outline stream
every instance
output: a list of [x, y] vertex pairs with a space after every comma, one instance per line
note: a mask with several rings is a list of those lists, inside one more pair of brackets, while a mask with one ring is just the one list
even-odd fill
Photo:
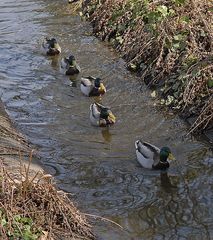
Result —
[[[125, 63], [119, 56], [107, 43], [101, 42], [92, 35], [92, 29], [88, 22], [81, 21], [80, 17], [72, 14], [72, 5], [67, 4], [67, 0], [14, 0], [0, 0], [0, 7], [0, 95], [11, 118], [19, 129], [37, 149], [42, 166], [55, 177], [58, 187], [71, 194], [71, 198], [82, 212], [107, 218], [121, 225], [123, 229], [107, 221], [95, 220], [89, 217], [95, 224], [95, 231], [100, 240], [160, 240], [164, 239], [181, 240], [209, 240], [213, 238], [213, 156], [209, 144], [202, 140], [196, 139], [191, 136], [186, 137], [187, 127], [178, 117], [161, 111], [154, 105], [154, 101], [145, 85], [141, 84], [138, 78], [125, 69]], [[89, 118], [89, 106], [95, 99], [83, 96], [80, 90], [80, 77], [90, 75], [103, 78], [107, 91], [102, 100], [104, 105], [110, 106], [117, 119], [116, 124], [109, 128], [100, 128], [91, 126]], [[153, 171], [142, 168], [136, 160], [134, 141], [140, 138], [159, 146], [169, 146], [176, 158], [167, 172]], [[75, 80], [71, 80], [60, 72], [59, 65], [61, 58], [72, 53], [81, 67], [82, 72]], [[40, 47], [41, 39], [46, 36], [54, 37], [58, 40], [62, 50], [61, 56], [49, 57], [42, 54]]]

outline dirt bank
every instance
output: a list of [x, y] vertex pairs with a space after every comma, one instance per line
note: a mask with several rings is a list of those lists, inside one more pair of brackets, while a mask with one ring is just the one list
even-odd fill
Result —
[[191, 1], [185, 0], [180, 0], [168, 1], [162, 0], [158, 1], [118, 0], [113, 1], [109, 0], [86, 0], [82, 2], [83, 10], [82, 15], [91, 22], [94, 34], [102, 40], [110, 42], [126, 61], [128, 69], [137, 73], [141, 78], [152, 90], [157, 90], [152, 94], [156, 99], [157, 105], [161, 107], [166, 106], [179, 114], [190, 123], [190, 127], [189, 132], [205, 132], [208, 137], [213, 140], [213, 43], [213, 18], [211, 1], [205, 1], [195, 0]]
[[0, 239], [26, 239], [30, 240], [61, 239], [84, 239], [91, 240], [95, 238], [87, 221], [84, 215], [80, 213], [68, 197], [63, 191], [58, 191], [53, 182], [52, 176], [44, 172], [33, 157], [32, 150], [23, 135], [16, 130], [13, 123], [10, 120], [1, 101], [0, 101], [0, 224]]
[[[0, 157], [9, 171], [17, 172], [17, 170], [19, 167], [19, 163], [20, 153], [23, 157], [23, 160], [26, 164], [28, 161], [27, 157], [32, 149], [29, 145], [25, 138], [21, 133], [16, 130], [14, 125], [9, 118], [5, 110], [3, 103], [0, 100]], [[37, 164], [35, 158], [30, 167], [36, 171], [41, 170], [43, 169]]]

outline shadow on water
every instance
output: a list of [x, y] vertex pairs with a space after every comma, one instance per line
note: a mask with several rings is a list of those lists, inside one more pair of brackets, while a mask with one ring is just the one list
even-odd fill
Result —
[[[213, 222], [212, 197], [213, 183], [212, 153], [206, 144], [189, 137], [185, 138], [186, 130], [184, 124], [176, 117], [168, 116], [156, 110], [145, 86], [141, 85], [136, 77], [125, 70], [125, 63], [104, 43], [100, 42], [90, 34], [92, 30], [88, 23], [82, 22], [79, 17], [70, 15], [71, 6], [59, 0], [51, 1], [32, 1], [21, 0], [13, 2], [2, 0], [0, 4], [0, 29], [1, 33], [0, 70], [0, 91], [9, 113], [20, 129], [39, 150], [42, 162], [48, 171], [55, 175], [59, 187], [72, 194], [72, 198], [84, 212], [109, 218], [122, 226], [124, 231], [106, 222], [96, 221], [96, 230], [101, 239], [136, 239], [211, 239], [213, 235]], [[108, 91], [102, 98], [97, 100], [111, 107], [117, 118], [116, 124], [109, 128], [97, 128], [90, 125], [89, 116], [89, 106], [96, 99], [88, 98], [82, 95], [79, 89], [80, 81], [80, 75], [72, 80], [60, 73], [59, 64], [61, 58], [70, 54], [74, 54], [82, 69], [82, 76], [99, 76], [103, 78]], [[142, 169], [135, 159], [134, 141], [141, 138], [159, 146], [169, 145], [177, 159], [171, 166], [168, 173]], [[57, 38], [63, 50], [62, 56], [50, 58], [41, 54], [38, 42], [43, 36], [53, 36]]]
[[171, 183], [171, 179], [170, 178], [172, 177], [169, 177], [167, 171], [163, 171], [165, 172], [161, 172], [160, 175], [161, 182], [161, 186], [167, 193], [171, 193], [172, 191], [176, 189], [177, 191], [177, 186], [176, 186]]

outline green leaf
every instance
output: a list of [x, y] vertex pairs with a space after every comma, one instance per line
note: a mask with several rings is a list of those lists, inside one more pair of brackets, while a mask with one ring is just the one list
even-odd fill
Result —
[[182, 5], [186, 3], [186, 0], [172, 0], [178, 5]]
[[2, 218], [1, 223], [1, 224], [3, 227], [8, 224], [7, 223], [7, 222], [5, 218]]
[[25, 225], [24, 229], [27, 233], [31, 233], [31, 226], [29, 225]]
[[155, 90], [151, 93], [151, 97], [153, 98], [156, 98], [157, 94]]
[[178, 41], [182, 41], [185, 37], [185, 36], [181, 34], [177, 34], [179, 35], [175, 35], [174, 38], [173, 36], [174, 40]]
[[213, 87], [213, 79], [209, 79], [207, 82], [208, 87], [211, 88]]
[[193, 69], [191, 73], [192, 77], [197, 77], [199, 75], [199, 71], [196, 69], [194, 69], [194, 71]]
[[213, 7], [210, 7], [208, 10], [211, 12], [213, 12]]
[[128, 67], [130, 70], [136, 71], [137, 67], [135, 64], [131, 63], [130, 63]]
[[175, 43], [171, 46], [176, 50], [180, 48], [180, 43]]
[[117, 26], [117, 30], [120, 31], [124, 31], [126, 28], [125, 24], [120, 24]]
[[170, 9], [169, 10], [169, 15], [171, 16], [175, 15], [176, 12], [174, 11], [176, 10]]
[[174, 97], [170, 95], [168, 95], [166, 100], [165, 105], [169, 106], [174, 100]]
[[165, 103], [165, 99], [161, 99], [160, 102], [161, 105], [164, 105]]
[[119, 37], [116, 37], [116, 40], [121, 44], [122, 44], [124, 40], [121, 36], [117, 36]]
[[15, 214], [14, 219], [16, 222], [20, 222], [21, 218], [21, 216], [20, 215], [16, 215]]
[[32, 225], [33, 222], [31, 218], [26, 217], [22, 217], [20, 221], [21, 222], [24, 224], [31, 225]]
[[150, 23], [154, 23], [158, 22], [162, 20], [162, 16], [160, 12], [152, 11], [150, 12], [144, 16], [144, 18], [150, 25]]
[[207, 35], [203, 29], [201, 29], [200, 36], [204, 37], [208, 36]]
[[160, 12], [165, 18], [168, 14], [168, 8], [164, 5], [159, 6], [157, 7], [157, 11]]
[[8, 237], [10, 237], [14, 235], [10, 232], [12, 231], [8, 231], [7, 233]]
[[181, 19], [182, 22], [189, 23], [190, 21], [190, 20], [189, 16], [182, 16]]
[[187, 43], [183, 41], [181, 42], [180, 43], [180, 50], [184, 50], [185, 49], [187, 44], [185, 44]]

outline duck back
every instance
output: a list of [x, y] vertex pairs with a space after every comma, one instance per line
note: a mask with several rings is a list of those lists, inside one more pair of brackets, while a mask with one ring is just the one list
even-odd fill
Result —
[[93, 86], [90, 80], [86, 78], [82, 78], [81, 81], [81, 86], [80, 84], [81, 92], [87, 96], [91, 96], [90, 95], [91, 90], [92, 92]]
[[94, 104], [91, 104], [90, 107], [90, 120], [92, 124], [92, 125], [97, 126], [99, 126], [100, 115], [100, 111], [99, 111], [97, 106], [94, 102]]

